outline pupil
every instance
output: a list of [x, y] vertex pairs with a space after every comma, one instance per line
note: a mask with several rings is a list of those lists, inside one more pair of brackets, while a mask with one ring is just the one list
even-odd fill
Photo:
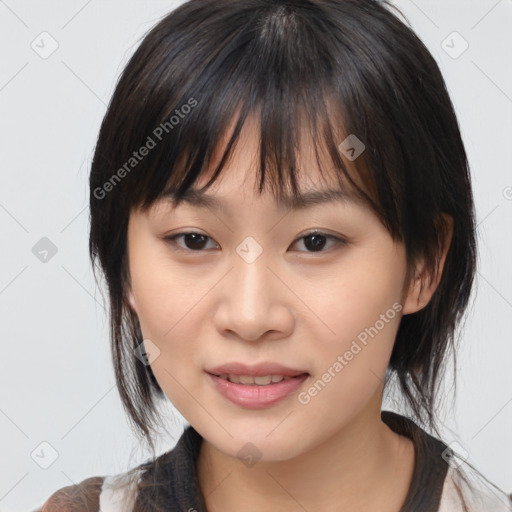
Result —
[[[325, 237], [321, 235], [310, 235], [305, 238], [305, 245], [308, 249], [319, 250], [317, 249], [322, 249], [325, 244]], [[312, 244], [308, 244], [307, 242], [308, 240], [312, 240]]]
[[[192, 233], [185, 235], [185, 243], [189, 249], [200, 249], [204, 246], [205, 240], [203, 239], [207, 238], [203, 235], [195, 233]], [[203, 238], [202, 243], [197, 244], [197, 242], [198, 238]], [[192, 240], [192, 244], [186, 243], [191, 240]]]

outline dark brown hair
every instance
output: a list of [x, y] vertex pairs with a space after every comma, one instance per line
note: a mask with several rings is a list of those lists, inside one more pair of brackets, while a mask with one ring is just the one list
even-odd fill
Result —
[[[97, 261], [108, 285], [112, 352], [116, 378], [123, 405], [137, 432], [150, 443], [157, 399], [164, 396], [150, 368], [133, 355], [142, 340], [139, 321], [127, 302], [127, 224], [132, 209], [146, 210], [171, 189], [178, 200], [210, 164], [231, 122], [235, 121], [233, 133], [208, 186], [219, 176], [248, 116], [253, 115], [260, 121], [261, 138], [259, 166], [260, 192], [268, 185], [276, 196], [291, 189], [298, 196], [296, 148], [301, 133], [308, 133], [316, 146], [329, 156], [341, 188], [349, 183], [371, 207], [394, 239], [404, 242], [409, 266], [422, 258], [431, 272], [437, 268], [447, 228], [444, 213], [453, 219], [453, 235], [439, 286], [426, 308], [402, 318], [389, 364], [389, 375], [395, 375], [403, 397], [418, 421], [436, 431], [436, 389], [449, 349], [454, 348], [455, 332], [468, 303], [475, 270], [475, 220], [468, 164], [455, 113], [440, 71], [433, 57], [413, 31], [392, 12], [393, 6], [373, 0], [189, 0], [167, 15], [146, 35], [121, 75], [101, 127], [90, 174], [90, 254], [94, 269]], [[366, 146], [362, 154], [352, 162], [356, 172], [349, 171], [338, 145], [352, 133]]]

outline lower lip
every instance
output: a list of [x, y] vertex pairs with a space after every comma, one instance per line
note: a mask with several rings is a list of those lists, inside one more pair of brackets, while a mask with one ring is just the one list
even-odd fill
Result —
[[225, 397], [235, 404], [243, 407], [256, 409], [270, 406], [278, 402], [297, 390], [308, 377], [309, 375], [305, 374], [286, 380], [276, 383], [261, 386], [255, 385], [236, 384], [211, 374], [208, 374], [218, 391]]

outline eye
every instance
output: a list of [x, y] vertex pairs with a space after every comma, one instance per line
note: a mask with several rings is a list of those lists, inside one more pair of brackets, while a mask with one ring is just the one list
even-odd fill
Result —
[[316, 230], [305, 234], [298, 238], [292, 245], [292, 246], [301, 241], [304, 241], [303, 244], [308, 250], [305, 252], [327, 252], [323, 250], [326, 245], [326, 240], [331, 240], [331, 247], [336, 247], [346, 245], [347, 241], [339, 237], [325, 233]]
[[[213, 240], [206, 235], [196, 232], [182, 232], [168, 237], [164, 237], [164, 239], [172, 244], [172, 245], [177, 246], [177, 250], [182, 251], [202, 252], [202, 249], [205, 247], [207, 239]], [[182, 239], [185, 245], [185, 248], [177, 243], [177, 239]]]
[[[172, 236], [164, 237], [165, 240], [176, 246], [178, 251], [193, 252], [204, 252], [203, 250], [207, 245], [207, 240], [214, 241], [209, 236], [196, 232], [182, 232]], [[292, 245], [304, 240], [304, 246], [307, 250], [304, 252], [325, 252], [326, 240], [331, 240], [331, 247], [334, 246], [346, 245], [348, 243], [344, 239], [318, 231], [313, 231], [298, 238]], [[185, 247], [176, 242], [181, 239]]]

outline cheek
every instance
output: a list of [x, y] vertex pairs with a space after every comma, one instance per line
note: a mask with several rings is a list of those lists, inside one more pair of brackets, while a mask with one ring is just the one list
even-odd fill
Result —
[[138, 303], [138, 315], [143, 336], [152, 340], [159, 348], [161, 355], [158, 364], [174, 372], [176, 368], [188, 367], [194, 363], [193, 355], [198, 352], [199, 341], [197, 316], [200, 306], [201, 297], [205, 294], [202, 286], [196, 286], [184, 285], [174, 279], [170, 282], [168, 272], [161, 273], [156, 272], [139, 288]]
[[159, 355], [151, 364], [151, 368], [156, 379], [167, 397], [178, 410], [185, 416], [194, 404], [190, 396], [200, 396], [200, 390], [197, 375], [203, 365], [200, 357], [202, 353], [200, 344], [203, 337], [199, 333], [196, 308], [201, 296], [200, 290], [189, 292], [184, 288], [173, 286], [164, 286], [161, 281], [155, 282], [153, 288], [147, 287], [151, 292], [144, 296], [139, 312], [142, 333], [145, 339], [149, 339], [158, 347]]
[[325, 398], [331, 394], [334, 401], [356, 400], [354, 404], [362, 402], [374, 391], [385, 374], [400, 322], [402, 305], [400, 303], [403, 277], [404, 257], [402, 253], [392, 250], [378, 252], [369, 251], [345, 262], [331, 278], [328, 287], [322, 286], [322, 294], [314, 294], [311, 289], [307, 291], [312, 310], [320, 312], [322, 326], [314, 328], [322, 335], [317, 336], [320, 342], [315, 344], [313, 367], [322, 381], [330, 381], [327, 386], [330, 390], [325, 394]]
[[[356, 416], [370, 401], [379, 399], [378, 389], [383, 383], [401, 317], [401, 281], [384, 265], [353, 264], [350, 274], [339, 273], [330, 286], [337, 291], [328, 297], [319, 297], [316, 304], [317, 310], [322, 312], [322, 318], [331, 330], [322, 329], [322, 336], [310, 351], [312, 364], [315, 373], [310, 386], [298, 397], [307, 418], [320, 417], [334, 431], [344, 422]], [[312, 425], [311, 428], [320, 430], [325, 427]]]
[[185, 272], [174, 263], [165, 252], [165, 245], [160, 241], [148, 238], [145, 242], [134, 246], [130, 254], [130, 272], [133, 291], [136, 298], [138, 316], [143, 333], [147, 337], [163, 340], [172, 334], [174, 327], [187, 312], [193, 308], [194, 303], [198, 301], [203, 285], [200, 276], [195, 275], [195, 273]]
[[[330, 345], [329, 340], [343, 344], [356, 337], [376, 323], [379, 330], [386, 331], [384, 336], [393, 338], [391, 331], [395, 331], [401, 316], [397, 314], [401, 308], [400, 304], [402, 292], [405, 259], [401, 252], [385, 247], [378, 251], [370, 250], [357, 252], [352, 256], [343, 260], [341, 264], [324, 275], [317, 273], [309, 279], [300, 280], [300, 294], [305, 297], [312, 310], [318, 312], [318, 316], [324, 325], [322, 338]], [[381, 315], [385, 315], [384, 321], [386, 328], [382, 329]]]
[[[162, 257], [162, 251], [152, 251], [148, 249], [134, 254], [131, 263], [132, 286], [137, 300], [138, 317], [144, 339], [149, 339], [158, 347], [159, 355], [151, 364], [153, 372], [162, 388], [170, 399], [180, 401], [180, 383], [185, 383], [191, 375], [191, 369], [198, 369], [204, 366], [200, 358], [202, 353], [201, 344], [209, 336], [199, 331], [206, 325], [206, 317], [210, 318], [211, 308], [205, 309], [208, 303], [208, 293], [219, 279], [210, 272], [189, 271], [185, 272], [170, 261], [169, 257]], [[211, 327], [211, 318], [207, 321]]]

